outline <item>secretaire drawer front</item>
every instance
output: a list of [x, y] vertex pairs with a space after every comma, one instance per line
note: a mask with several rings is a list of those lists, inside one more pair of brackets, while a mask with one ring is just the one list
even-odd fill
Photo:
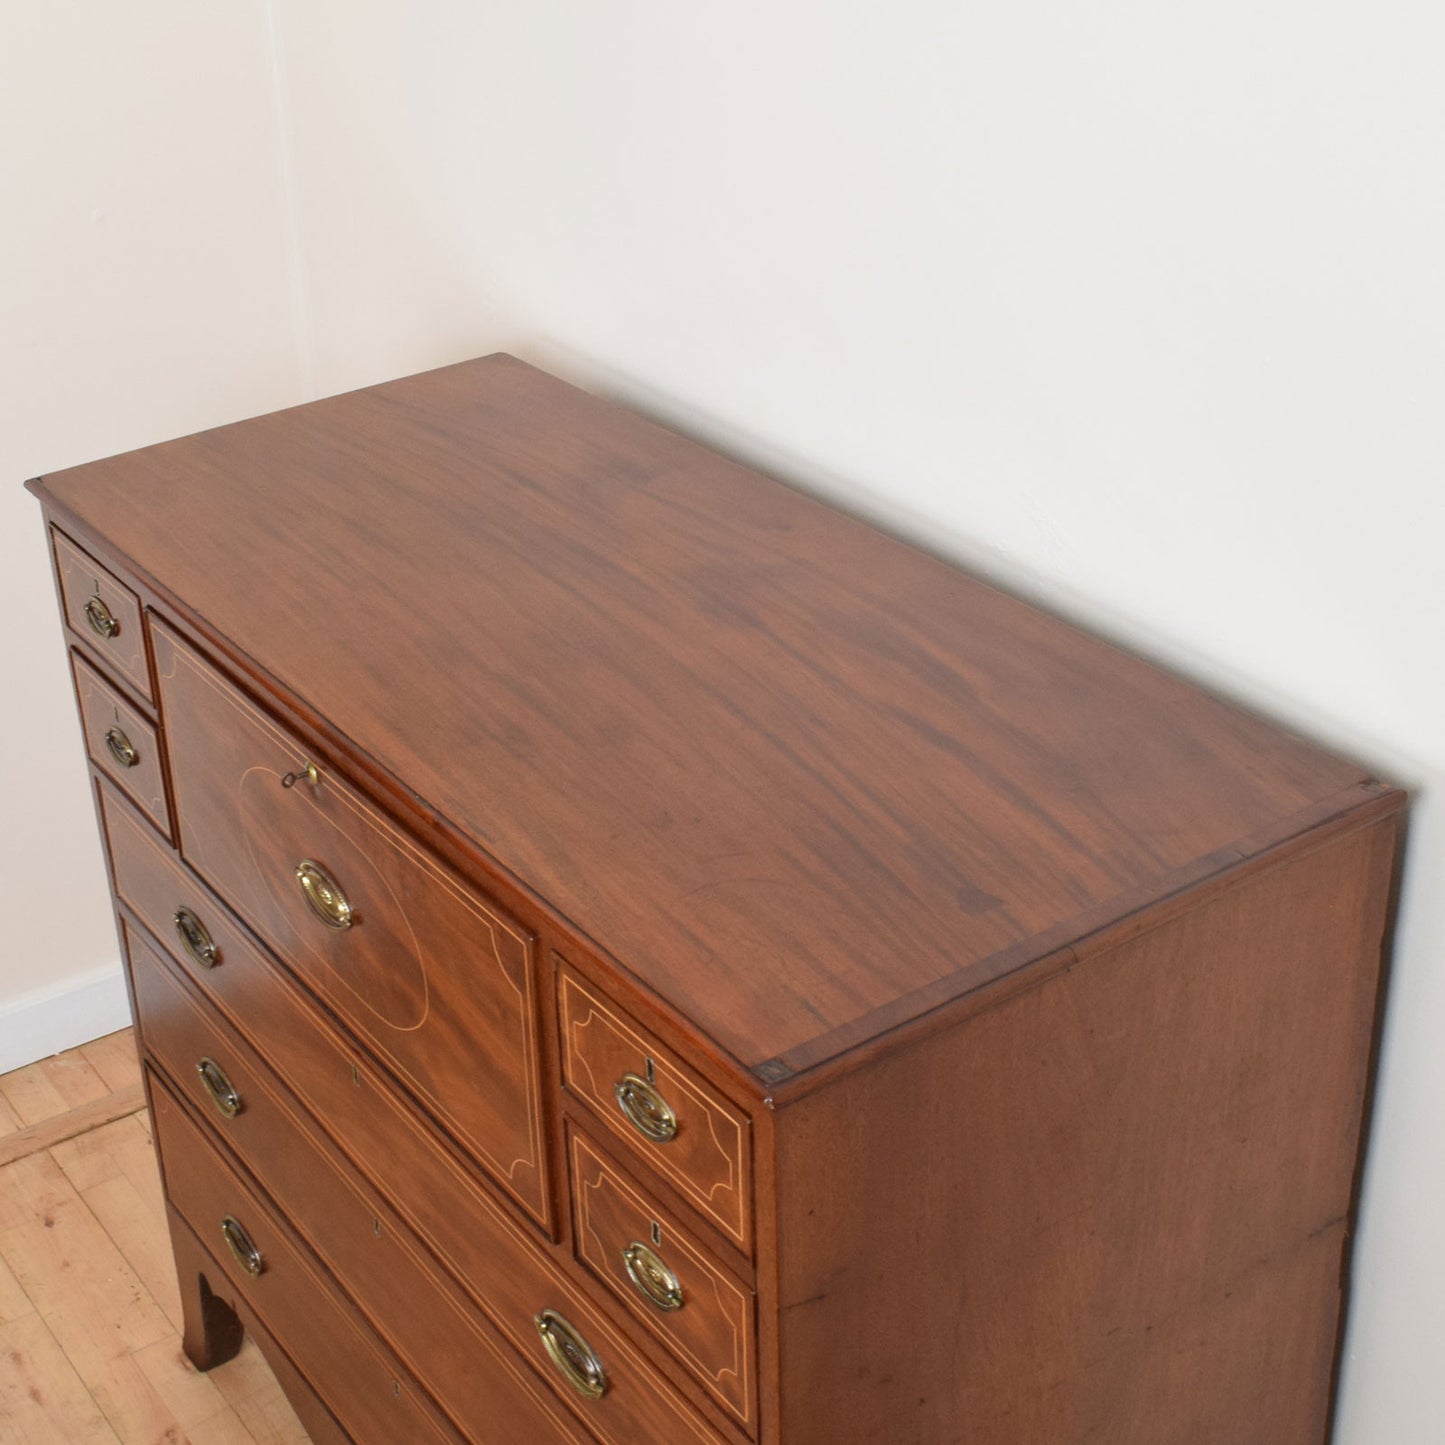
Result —
[[570, 1140], [577, 1256], [608, 1284], [633, 1316], [665, 1343], [750, 1432], [756, 1433], [755, 1327], [753, 1294], [678, 1222], [646, 1198], [583, 1134], [573, 1131]]
[[[710, 1441], [711, 1437], [642, 1358], [632, 1352], [493, 1203], [478, 1207], [449, 1190], [443, 1204], [458, 1214], [468, 1242], [465, 1275], [506, 1339], [499, 1339], [474, 1305], [411, 1238], [394, 1211], [433, 1189], [434, 1180], [423, 1170], [394, 1195], [358, 1175], [318, 1133], [282, 1081], [140, 941], [131, 951], [143, 1035], [162, 1064], [191, 1097], [346, 1289], [391, 1340], [424, 1385], [462, 1427], [480, 1439], [531, 1440], [566, 1439], [570, 1414], [613, 1445], [651, 1439]], [[596, 1352], [606, 1381], [601, 1399], [582, 1399], [557, 1376], [534, 1321], [546, 1309], [561, 1315]], [[498, 1422], [504, 1407], [516, 1417], [524, 1410], [552, 1421], [551, 1432]], [[214, 1063], [224, 1082], [202, 1079], [196, 1063]]]
[[158, 1148], [162, 1158], [168, 1198], [218, 1264], [226, 1279], [273, 1334], [284, 1342], [314, 1389], [360, 1445], [394, 1445], [398, 1442], [453, 1442], [457, 1437], [434, 1421], [421, 1393], [393, 1363], [381, 1342], [346, 1309], [330, 1284], [291, 1242], [271, 1211], [204, 1138], [163, 1085], [151, 1075], [150, 1092]]
[[77, 638], [148, 702], [154, 697], [147, 663], [140, 601], [135, 593], [63, 534], [52, 531], [63, 610], [67, 625]]
[[547, 1214], [539, 1082], [533, 945], [530, 934], [390, 823], [368, 800], [330, 771], [311, 772], [302, 746], [176, 637], [157, 626], [155, 647], [182, 853], [317, 993], [356, 1030], [466, 1147], [540, 1220]]
[[561, 972], [561, 1012], [566, 1083], [589, 1103], [634, 1156], [666, 1177], [681, 1194], [737, 1243], [752, 1245], [750, 1125], [746, 1115], [571, 972]]
[[81, 720], [88, 755], [129, 797], [168, 838], [171, 834], [158, 735], [154, 727], [107, 680], [78, 653], [72, 652], [71, 659]]

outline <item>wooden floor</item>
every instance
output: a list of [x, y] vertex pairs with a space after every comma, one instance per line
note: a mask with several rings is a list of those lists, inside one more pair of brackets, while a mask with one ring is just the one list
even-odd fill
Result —
[[0, 1440], [11, 1445], [300, 1445], [308, 1439], [255, 1346], [248, 1342], [238, 1359], [202, 1376], [184, 1358], [179, 1343], [180, 1307], [132, 1035], [125, 1031], [0, 1077]]

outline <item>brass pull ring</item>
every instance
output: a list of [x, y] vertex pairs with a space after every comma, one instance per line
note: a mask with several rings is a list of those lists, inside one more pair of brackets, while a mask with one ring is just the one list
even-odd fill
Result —
[[197, 1065], [197, 1072], [206, 1091], [216, 1109], [226, 1118], [233, 1119], [242, 1112], [243, 1104], [241, 1097], [221, 1067], [211, 1058], [204, 1056]]
[[354, 921], [353, 910], [340, 886], [321, 865], [310, 859], [303, 859], [295, 868], [294, 873], [306, 902], [315, 916], [328, 927], [339, 930], [349, 929]]
[[609, 1386], [603, 1367], [595, 1354], [576, 1328], [555, 1311], [547, 1309], [535, 1316], [534, 1322], [553, 1363], [571, 1386], [581, 1395], [590, 1400], [601, 1399]]
[[663, 1312], [673, 1312], [681, 1309], [685, 1301], [681, 1285], [676, 1275], [651, 1248], [640, 1242], [633, 1242], [623, 1252], [623, 1259], [629, 1279], [640, 1294], [652, 1305]]
[[223, 1218], [220, 1224], [221, 1233], [229, 1250], [245, 1272], [254, 1278], [263, 1274], [265, 1266], [263, 1257], [241, 1224], [232, 1216], [228, 1215]]
[[113, 726], [105, 733], [105, 742], [109, 752], [118, 765], [124, 768], [134, 767], [139, 760], [139, 753], [122, 729]]
[[675, 1138], [678, 1132], [678, 1123], [673, 1109], [653, 1085], [637, 1074], [627, 1073], [614, 1086], [614, 1093], [622, 1113], [645, 1138], [657, 1143], [666, 1143]]
[[220, 955], [206, 927], [192, 911], [185, 907], [179, 907], [173, 915], [173, 923], [185, 951], [199, 966], [208, 969], [215, 967], [220, 961]]
[[84, 605], [84, 613], [91, 630], [103, 639], [108, 640], [116, 636], [120, 630], [120, 625], [98, 593], [91, 596]]

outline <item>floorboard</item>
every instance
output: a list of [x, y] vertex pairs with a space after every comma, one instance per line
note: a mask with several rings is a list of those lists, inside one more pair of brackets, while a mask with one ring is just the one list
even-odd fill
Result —
[[202, 1376], [184, 1358], [179, 1341], [179, 1300], [169, 1251], [159, 1178], [139, 1088], [140, 1075], [129, 1030], [0, 1077], [0, 1440], [27, 1445], [307, 1445], [308, 1438], [260, 1354], [249, 1341], [235, 1360]]

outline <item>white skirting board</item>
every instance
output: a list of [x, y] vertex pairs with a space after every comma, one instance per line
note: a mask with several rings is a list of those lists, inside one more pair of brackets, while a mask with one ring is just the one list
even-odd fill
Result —
[[118, 961], [72, 977], [60, 984], [20, 996], [0, 1006], [0, 1074], [130, 1026], [132, 1021], [124, 977]]

